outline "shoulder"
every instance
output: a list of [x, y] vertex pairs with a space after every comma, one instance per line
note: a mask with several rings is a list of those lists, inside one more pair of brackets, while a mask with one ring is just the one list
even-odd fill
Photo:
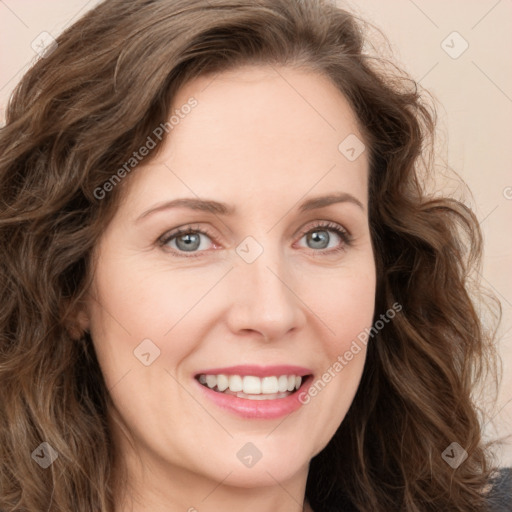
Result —
[[501, 468], [491, 482], [492, 487], [489, 493], [489, 512], [512, 512], [512, 468]]

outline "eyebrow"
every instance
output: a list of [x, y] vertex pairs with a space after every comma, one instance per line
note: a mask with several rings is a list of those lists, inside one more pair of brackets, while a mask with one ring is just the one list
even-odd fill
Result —
[[[201, 211], [221, 215], [235, 215], [236, 209], [232, 206], [218, 201], [195, 198], [181, 198], [162, 203], [143, 212], [136, 220], [136, 223], [151, 214], [165, 210], [176, 208], [186, 208], [197, 211]], [[299, 211], [303, 212], [323, 208], [338, 203], [351, 203], [356, 205], [364, 211], [365, 209], [362, 203], [354, 196], [348, 193], [336, 193], [328, 195], [312, 198], [302, 203], [299, 207]]]

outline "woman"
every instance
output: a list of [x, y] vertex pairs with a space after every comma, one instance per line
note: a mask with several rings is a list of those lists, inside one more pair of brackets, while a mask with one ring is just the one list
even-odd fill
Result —
[[414, 83], [363, 51], [363, 29], [350, 14], [326, 2], [285, 0], [203, 0], [105, 1], [65, 32], [19, 84], [7, 113], [7, 124], [0, 134], [1, 253], [1, 509], [40, 511], [300, 511], [483, 511], [497, 504], [488, 481], [495, 476], [471, 394], [493, 363], [493, 337], [484, 330], [468, 292], [468, 273], [480, 257], [481, 235], [473, 213], [456, 200], [429, 196], [422, 185], [429, 174], [434, 112], [422, 100]]

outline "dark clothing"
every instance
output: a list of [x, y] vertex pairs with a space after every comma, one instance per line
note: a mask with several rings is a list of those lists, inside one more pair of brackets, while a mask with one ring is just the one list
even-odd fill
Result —
[[[492, 487], [488, 495], [489, 512], [512, 512], [512, 468], [501, 468], [497, 476], [490, 481]], [[319, 504], [311, 503], [312, 507], [315, 512], [357, 512], [356, 508], [343, 495], [339, 495], [331, 500], [331, 505]], [[451, 510], [445, 512], [452, 512]]]
[[512, 468], [504, 468], [500, 470], [499, 475], [492, 481], [493, 487], [489, 497], [489, 502], [490, 506], [489, 508], [490, 512], [512, 512]]

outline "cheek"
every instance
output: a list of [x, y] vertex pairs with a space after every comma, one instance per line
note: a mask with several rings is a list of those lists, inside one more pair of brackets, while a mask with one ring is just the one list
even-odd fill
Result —
[[373, 319], [375, 302], [375, 279], [371, 276], [366, 276], [366, 279], [348, 279], [344, 284], [344, 288], [332, 300], [336, 307], [331, 310], [331, 317], [334, 331], [339, 335], [339, 342], [336, 347], [337, 353], [343, 352], [348, 349], [351, 344], [365, 329], [370, 327]]
[[[203, 300], [208, 292], [224, 275], [226, 269], [194, 269], [170, 272], [168, 267], [161, 263], [150, 264], [129, 258], [106, 258], [97, 268], [90, 310], [90, 325], [97, 352], [107, 379], [116, 379], [135, 364], [141, 364], [135, 359], [140, 347], [150, 348], [151, 357], [161, 357], [159, 362], [173, 366], [194, 349], [194, 340], [200, 339], [199, 331], [207, 328], [209, 317], [205, 316], [208, 300]], [[170, 342], [179, 336], [179, 344]]]
[[341, 269], [338, 272], [323, 276], [316, 275], [315, 286], [309, 286], [303, 289], [303, 294], [314, 315], [322, 325], [322, 329], [326, 333], [324, 348], [330, 359], [334, 359], [340, 354], [348, 350], [352, 342], [361, 332], [370, 327], [373, 319], [375, 303], [376, 283], [375, 267], [369, 258], [367, 265], [363, 265], [358, 269], [351, 268]]
[[372, 326], [374, 311], [376, 284], [375, 266], [369, 257], [367, 263], [355, 270], [354, 266], [316, 280], [318, 286], [309, 288], [307, 300], [317, 320], [317, 333], [323, 332], [323, 336], [316, 337], [318, 352], [322, 354], [322, 373], [317, 375], [307, 393], [302, 396], [302, 401], [312, 412], [311, 416], [321, 422], [323, 429], [316, 441], [316, 451], [322, 449], [334, 433], [345, 416], [352, 402], [360, 382], [365, 363], [368, 334]]

